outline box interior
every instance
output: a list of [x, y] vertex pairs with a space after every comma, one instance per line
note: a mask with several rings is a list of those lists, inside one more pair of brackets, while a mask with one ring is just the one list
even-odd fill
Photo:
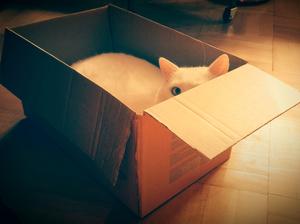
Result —
[[13, 30], [62, 61], [70, 65], [76, 61], [87, 57], [106, 52], [122, 52], [134, 55], [143, 58], [156, 65], [158, 64], [158, 58], [162, 56], [174, 61], [178, 66], [190, 66], [209, 65], [219, 54], [226, 53], [230, 56], [230, 70], [238, 67], [246, 63], [245, 61], [205, 43], [179, 32], [139, 16], [120, 8], [114, 6], [110, 6], [86, 11], [86, 13], [77, 13], [46, 21], [36, 23], [15, 28]]
[[[18, 33], [36, 45], [40, 47], [66, 64], [70, 65], [79, 60], [98, 54], [106, 52], [121, 52], [133, 55], [145, 59], [153, 64], [158, 65], [158, 58], [163, 57], [167, 58], [175, 63], [179, 66], [197, 66], [208, 65], [215, 59], [224, 52], [200, 41], [178, 32], [174, 35], [175, 31], [166, 27], [140, 17], [116, 7], [109, 7], [92, 10], [89, 10], [89, 13], [83, 17], [80, 13], [44, 22], [37, 23], [27, 26], [20, 27], [13, 29]], [[232, 55], [229, 55], [230, 59], [230, 70], [237, 68], [246, 62]], [[143, 112], [139, 105], [133, 106], [127, 105], [130, 109], [139, 114]], [[101, 86], [97, 81], [87, 76], [87, 78]], [[117, 93], [112, 95], [122, 101]]]

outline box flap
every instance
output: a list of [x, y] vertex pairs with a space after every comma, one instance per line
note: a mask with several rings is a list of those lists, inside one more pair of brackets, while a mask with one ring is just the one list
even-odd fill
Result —
[[300, 102], [300, 92], [292, 88], [255, 67], [251, 65], [247, 64], [228, 73], [159, 104], [144, 111], [149, 114], [162, 123], [174, 133], [192, 147], [198, 150], [209, 158], [213, 158], [220, 153], [225, 150], [273, 119]]

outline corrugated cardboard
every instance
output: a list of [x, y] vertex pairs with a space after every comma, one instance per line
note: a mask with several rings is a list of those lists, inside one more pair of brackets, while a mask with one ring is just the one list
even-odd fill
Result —
[[108, 6], [42, 22], [6, 30], [1, 68], [2, 82], [6, 87], [22, 100], [26, 114], [52, 129], [86, 154], [97, 169], [97, 175], [101, 176], [109, 188], [130, 208], [138, 215], [144, 216], [218, 165], [228, 159], [233, 145], [285, 111], [297, 104], [300, 100], [299, 92], [242, 60], [230, 54], [230, 72], [188, 91], [145, 110], [143, 114], [138, 114], [114, 97], [102, 87], [73, 70], [69, 65], [78, 60], [96, 54], [106, 52], [125, 52], [145, 59], [156, 64], [159, 57], [163, 56], [170, 59], [180, 66], [207, 65], [224, 52], [193, 38], [114, 6]]

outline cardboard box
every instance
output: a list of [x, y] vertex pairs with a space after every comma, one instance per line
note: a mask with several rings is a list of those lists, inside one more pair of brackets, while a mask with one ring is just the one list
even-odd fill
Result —
[[114, 6], [105, 7], [69, 15], [54, 19], [6, 30], [5, 34], [1, 68], [2, 84], [22, 100], [26, 115], [53, 129], [57, 133], [82, 151], [97, 168], [97, 174], [106, 182], [108, 187], [131, 209], [140, 216], [144, 216], [218, 165], [229, 158], [232, 146], [265, 124], [297, 104], [300, 100], [299, 92], [244, 61], [230, 54], [230, 72], [170, 99], [145, 110], [143, 114], [137, 114], [102, 88], [73, 70], [70, 66], [75, 61], [98, 53], [109, 52], [124, 52], [146, 59], [155, 64], [160, 56], [168, 58], [179, 65], [194, 66], [201, 64], [210, 64], [222, 51], [193, 38]]

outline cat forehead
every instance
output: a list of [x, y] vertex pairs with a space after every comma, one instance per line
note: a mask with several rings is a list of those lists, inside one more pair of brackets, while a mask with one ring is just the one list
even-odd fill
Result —
[[181, 83], [179, 82], [188, 83], [200, 83], [208, 79], [211, 74], [210, 73], [207, 67], [181, 67], [173, 74], [172, 78], [172, 82], [176, 82]]

